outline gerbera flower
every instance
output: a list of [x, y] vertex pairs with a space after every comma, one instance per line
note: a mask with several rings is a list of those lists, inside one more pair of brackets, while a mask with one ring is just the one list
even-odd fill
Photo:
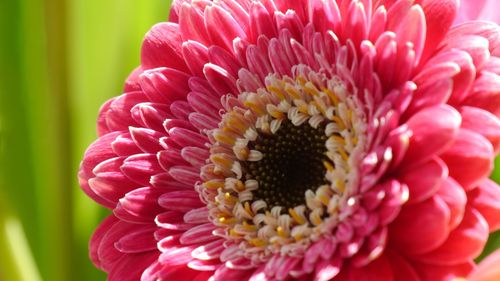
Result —
[[144, 38], [141, 66], [128, 78], [123, 95], [112, 99], [102, 106], [98, 123], [99, 138], [86, 152], [79, 175], [83, 190], [96, 201], [113, 210], [113, 214], [101, 224], [90, 242], [91, 258], [98, 267], [109, 273], [108, 280], [447, 280], [468, 275], [475, 267], [473, 259], [482, 251], [489, 233], [500, 228], [500, 186], [487, 178], [500, 145], [500, 28], [492, 22], [469, 22], [450, 28], [457, 12], [457, 0], [410, 1], [302, 0], [174, 1], [169, 22], [156, 24]]

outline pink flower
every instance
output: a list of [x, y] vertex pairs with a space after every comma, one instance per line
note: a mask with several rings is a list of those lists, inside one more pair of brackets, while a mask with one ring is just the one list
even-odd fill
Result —
[[109, 273], [108, 280], [434, 280], [447, 280], [468, 275], [475, 268], [474, 259], [482, 251], [489, 233], [500, 228], [500, 186], [487, 178], [500, 145], [500, 29], [496, 23], [470, 22], [450, 28], [458, 8], [455, 0], [400, 1], [340, 0], [191, 1], [174, 1], [170, 21], [155, 25], [144, 39], [141, 65], [127, 80], [123, 94], [102, 105], [98, 122], [99, 139], [87, 149], [79, 175], [83, 190], [96, 201], [114, 211], [95, 232], [90, 244], [91, 258], [98, 267]]

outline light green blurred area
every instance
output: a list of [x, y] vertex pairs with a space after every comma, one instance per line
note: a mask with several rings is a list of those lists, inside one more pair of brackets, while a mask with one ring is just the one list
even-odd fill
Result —
[[[0, 281], [33, 281], [104, 280], [105, 276], [92, 266], [88, 258], [88, 241], [92, 232], [106, 214], [105, 210], [89, 199], [79, 189], [76, 176], [79, 162], [86, 147], [96, 138], [95, 127], [97, 112], [100, 105], [110, 97], [120, 94], [124, 79], [139, 63], [140, 45], [144, 34], [151, 25], [167, 19], [169, 0], [0, 0], [0, 153]], [[488, 250], [500, 247], [498, 235], [488, 243]], [[500, 181], [500, 170], [496, 170], [495, 179]], [[500, 168], [500, 158], [496, 165]]]
[[93, 267], [88, 258], [88, 242], [90, 235], [107, 212], [84, 195], [78, 186], [76, 174], [84, 150], [96, 138], [95, 125], [99, 106], [109, 98], [120, 94], [125, 78], [139, 64], [141, 39], [154, 23], [167, 20], [169, 0], [0, 0], [0, 150], [1, 154], [0, 171], [0, 281], [32, 281], [105, 280], [105, 275]]

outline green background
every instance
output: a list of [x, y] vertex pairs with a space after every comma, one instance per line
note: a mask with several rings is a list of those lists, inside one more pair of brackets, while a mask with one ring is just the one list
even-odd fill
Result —
[[[88, 258], [87, 248], [89, 237], [101, 219], [106, 215], [106, 211], [88, 198], [79, 189], [76, 176], [79, 163], [86, 147], [96, 138], [95, 125], [98, 108], [107, 99], [121, 93], [123, 82], [129, 72], [139, 64], [140, 47], [143, 35], [153, 23], [167, 20], [169, 0], [0, 0], [0, 230], [0, 281], [32, 281], [105, 280], [105, 275], [93, 267]], [[489, 251], [500, 244], [500, 239], [492, 239], [488, 247]], [[500, 179], [500, 169], [496, 169], [496, 179]]]

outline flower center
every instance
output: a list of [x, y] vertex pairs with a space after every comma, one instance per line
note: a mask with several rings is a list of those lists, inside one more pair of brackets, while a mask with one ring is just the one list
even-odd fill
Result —
[[249, 147], [262, 153], [262, 159], [256, 162], [247, 161], [245, 165], [246, 179], [253, 179], [257, 180], [259, 188], [253, 192], [254, 200], [264, 200], [270, 208], [274, 206], [282, 206], [286, 210], [305, 203], [304, 194], [308, 189], [315, 191], [320, 186], [327, 183], [325, 176], [325, 168], [323, 162], [327, 160], [325, 143], [327, 138], [324, 132], [324, 126], [314, 128], [307, 124], [303, 124], [295, 127], [290, 121], [286, 120], [281, 125], [280, 129], [274, 134], [270, 135], [262, 134], [254, 141], [249, 143]]
[[237, 98], [227, 94], [222, 100], [225, 110], [218, 127], [206, 133], [211, 142], [209, 162], [201, 169], [202, 182], [196, 187], [209, 208], [209, 217], [218, 228], [214, 233], [225, 238], [228, 253], [237, 253], [257, 264], [267, 259], [274, 253], [301, 255], [309, 245], [326, 233], [331, 233], [333, 228], [350, 214], [342, 206], [354, 205], [356, 199], [352, 197], [359, 182], [358, 171], [359, 162], [365, 150], [365, 139], [366, 123], [361, 103], [338, 76], [312, 70], [303, 64], [293, 67], [291, 76], [270, 75], [266, 77], [264, 85], [257, 89], [242, 89]]

